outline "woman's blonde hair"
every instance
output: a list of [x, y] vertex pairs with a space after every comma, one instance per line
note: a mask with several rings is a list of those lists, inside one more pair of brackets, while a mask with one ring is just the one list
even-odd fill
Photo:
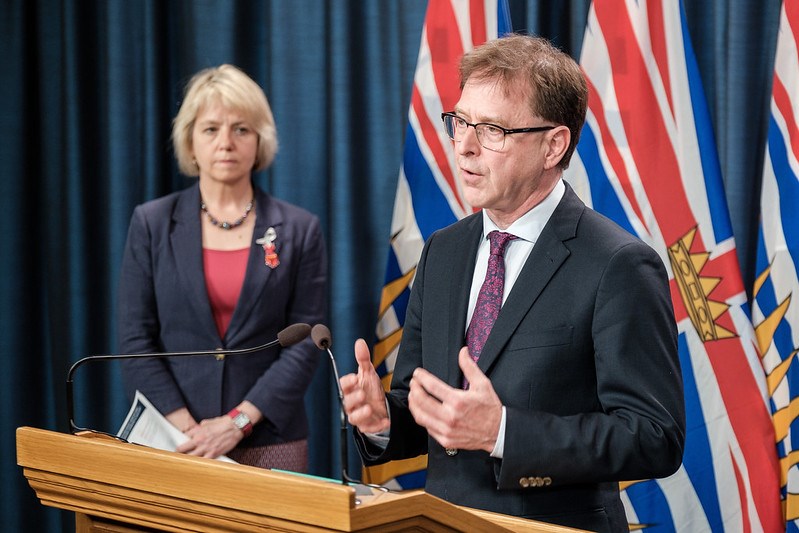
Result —
[[223, 106], [243, 114], [258, 135], [258, 148], [253, 171], [259, 171], [266, 168], [272, 163], [278, 147], [277, 134], [272, 112], [263, 90], [246, 74], [235, 66], [224, 64], [217, 67], [204, 69], [193, 76], [186, 87], [182, 104], [173, 122], [172, 137], [174, 150], [180, 171], [188, 176], [198, 176], [199, 170], [193, 156], [192, 134], [198, 113], [203, 106], [217, 102]]

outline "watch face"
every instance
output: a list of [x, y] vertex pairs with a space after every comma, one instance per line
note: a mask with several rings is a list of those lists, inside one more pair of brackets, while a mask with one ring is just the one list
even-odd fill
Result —
[[232, 419], [237, 428], [242, 429], [246, 427], [246, 426], [250, 424], [250, 420], [246, 414], [240, 412]]

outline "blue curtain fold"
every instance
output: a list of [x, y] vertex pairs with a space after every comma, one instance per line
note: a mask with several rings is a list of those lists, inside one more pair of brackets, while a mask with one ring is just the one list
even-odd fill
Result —
[[[15, 462], [15, 428], [25, 425], [67, 432], [65, 380], [68, 367], [82, 356], [115, 352], [116, 289], [120, 259], [130, 216], [135, 205], [192, 183], [177, 172], [170, 143], [171, 121], [178, 108], [184, 84], [198, 69], [227, 62], [241, 67], [263, 86], [275, 113], [280, 146], [274, 166], [254, 179], [277, 196], [318, 213], [323, 223], [330, 259], [330, 325], [339, 371], [353, 370], [352, 344], [358, 336], [373, 341], [414, 70], [426, 6], [425, 0], [280, 1], [258, 0], [4, 0], [0, 28], [0, 56], [3, 62], [0, 103], [0, 208], [3, 218], [0, 271], [0, 358], [0, 494], [0, 521], [8, 531], [72, 531], [73, 515], [41, 507]], [[779, 9], [778, 1], [688, 2], [687, 15], [714, 123], [746, 287], [751, 287], [761, 170]], [[74, 376], [77, 424], [115, 433], [127, 409], [116, 363], [81, 366]], [[561, 2], [509, 0], [513, 29], [543, 35], [578, 58], [590, 1]], [[335, 479], [340, 471], [338, 406], [329, 364], [321, 363], [307, 396], [311, 425], [311, 471]], [[351, 445], [349, 473], [359, 477], [360, 467]]]

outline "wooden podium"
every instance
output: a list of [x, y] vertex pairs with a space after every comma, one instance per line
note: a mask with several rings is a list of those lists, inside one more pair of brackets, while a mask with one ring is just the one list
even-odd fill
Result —
[[390, 493], [377, 491], [374, 495], [357, 496], [354, 488], [325, 480], [184, 455], [87, 435], [71, 435], [27, 427], [17, 428], [17, 461], [42, 504], [76, 512], [77, 532], [186, 531], [298, 531], [302, 532], [452, 531], [488, 532], [511, 531], [554, 533], [574, 532], [574, 529], [456, 506], [421, 491]]

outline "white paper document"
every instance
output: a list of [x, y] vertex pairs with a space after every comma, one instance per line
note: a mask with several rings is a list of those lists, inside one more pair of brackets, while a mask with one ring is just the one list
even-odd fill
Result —
[[[117, 436], [129, 442], [168, 451], [175, 451], [177, 446], [190, 439], [169, 422], [149, 401], [142, 393], [137, 390], [130, 410], [117, 434]], [[231, 462], [236, 462], [225, 456], [220, 456], [216, 459]]]

